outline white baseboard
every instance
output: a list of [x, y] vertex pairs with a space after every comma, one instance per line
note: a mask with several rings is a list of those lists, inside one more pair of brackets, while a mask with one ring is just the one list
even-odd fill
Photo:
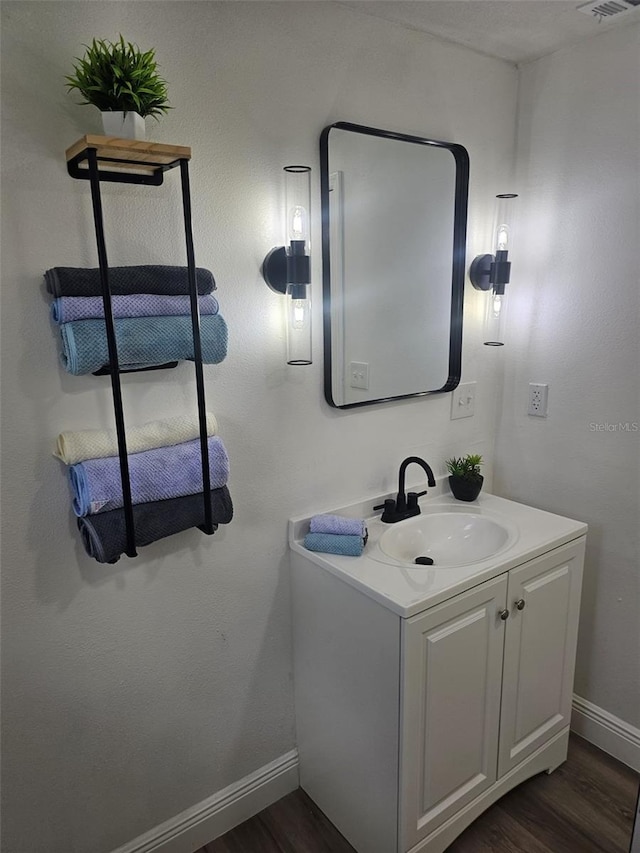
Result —
[[640, 730], [601, 708], [574, 694], [571, 728], [576, 733], [636, 771], [640, 772]]
[[[272, 762], [119, 848], [112, 853], [191, 853], [248, 819], [298, 787], [298, 752], [294, 749]], [[574, 695], [571, 728], [576, 733], [640, 773], [640, 730], [581, 697]]]
[[297, 750], [292, 750], [274, 761], [210, 797], [117, 849], [112, 853], [191, 853], [251, 817], [277, 800], [296, 789], [299, 783]]

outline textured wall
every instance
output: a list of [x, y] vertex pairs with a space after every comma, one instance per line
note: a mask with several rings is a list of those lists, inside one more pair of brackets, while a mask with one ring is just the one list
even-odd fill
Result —
[[[486, 248], [486, 224], [501, 168], [512, 156], [516, 79], [514, 67], [328, 3], [3, 2], [2, 163], [3, 594], [4, 852], [17, 853], [106, 853], [294, 747], [286, 522], [289, 515], [325, 508], [393, 488], [400, 459], [417, 451], [441, 471], [444, 457], [476, 448], [491, 457], [499, 360], [478, 345], [477, 294], [468, 293], [464, 378], [478, 381], [477, 416], [449, 423], [450, 395], [345, 413], [329, 409], [322, 397], [321, 270], [319, 254], [314, 259], [314, 366], [287, 368], [280, 303], [259, 278], [260, 263], [279, 237], [283, 165], [296, 161], [314, 165], [313, 190], [318, 213], [318, 138], [323, 125], [347, 120], [464, 143], [472, 158], [469, 254]], [[160, 124], [148, 121], [150, 139], [193, 145], [192, 175], [196, 260], [214, 271], [230, 333], [230, 356], [221, 366], [205, 368], [208, 398], [231, 457], [236, 520], [209, 539], [195, 530], [143, 549], [139, 558], [102, 568], [87, 558], [78, 543], [63, 467], [51, 455], [53, 437], [63, 429], [112, 425], [108, 380], [62, 373], [40, 275], [51, 265], [97, 265], [88, 186], [65, 175], [64, 149], [83, 133], [100, 131], [96, 110], [75, 105], [63, 85], [71, 60], [93, 36], [113, 38], [120, 33], [144, 46], [155, 45], [175, 108]], [[113, 186], [104, 190], [109, 260], [114, 263], [174, 263], [184, 257], [176, 175], [160, 189]], [[192, 367], [184, 364], [174, 371], [123, 378], [126, 417], [132, 424], [195, 407]], [[317, 215], [313, 243], [321, 245]]]
[[[500, 494], [586, 521], [589, 529], [575, 692], [633, 725], [640, 726], [640, 451], [640, 293], [638, 269], [640, 230], [640, 118], [638, 97], [640, 29], [637, 25], [608, 32], [523, 68], [519, 96], [518, 183], [523, 205], [518, 265], [514, 265], [509, 346], [512, 353], [507, 368], [495, 476]], [[526, 416], [528, 382], [549, 382], [549, 415], [546, 420]]]

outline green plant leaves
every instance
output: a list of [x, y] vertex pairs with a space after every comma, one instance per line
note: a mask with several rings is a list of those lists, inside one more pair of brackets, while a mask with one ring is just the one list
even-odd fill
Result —
[[115, 43], [94, 38], [90, 46], [86, 45], [85, 57], [75, 59], [73, 74], [65, 77], [68, 91], [77, 90], [85, 100], [81, 103], [96, 105], [101, 111], [135, 111], [144, 117], [149, 115], [157, 117], [171, 109], [168, 101], [167, 84], [158, 74], [154, 48], [142, 53], [137, 45], [126, 42], [121, 34]]
[[451, 476], [459, 477], [470, 480], [478, 480], [481, 476], [482, 455], [478, 454], [469, 454], [464, 457], [453, 457], [444, 461]]

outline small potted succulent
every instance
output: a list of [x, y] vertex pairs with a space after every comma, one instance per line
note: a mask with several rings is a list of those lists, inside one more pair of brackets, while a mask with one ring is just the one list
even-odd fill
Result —
[[120, 35], [119, 40], [113, 43], [102, 39], [93, 39], [83, 58], [77, 58], [71, 75], [66, 77], [68, 90], [78, 90], [84, 99], [83, 104], [95, 105], [102, 112], [103, 126], [106, 135], [138, 139], [145, 139], [144, 117], [149, 116], [156, 118], [170, 109], [167, 94], [167, 84], [158, 74], [154, 48], [143, 53], [138, 46], [128, 42]]
[[483, 486], [483, 477], [480, 471], [482, 456], [478, 454], [469, 454], [461, 458], [453, 457], [445, 461], [449, 474], [449, 483], [451, 491], [456, 499], [464, 501], [474, 501], [478, 496]]

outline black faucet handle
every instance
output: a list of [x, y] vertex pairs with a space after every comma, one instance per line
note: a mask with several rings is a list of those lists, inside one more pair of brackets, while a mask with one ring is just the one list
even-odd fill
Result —
[[384, 501], [384, 504], [373, 508], [375, 510], [384, 509], [380, 519], [383, 523], [392, 523], [398, 520], [396, 508], [396, 503], [394, 499], [390, 498]]
[[418, 505], [418, 498], [427, 494], [427, 489], [419, 492], [409, 492], [407, 495], [407, 509], [415, 509]]

